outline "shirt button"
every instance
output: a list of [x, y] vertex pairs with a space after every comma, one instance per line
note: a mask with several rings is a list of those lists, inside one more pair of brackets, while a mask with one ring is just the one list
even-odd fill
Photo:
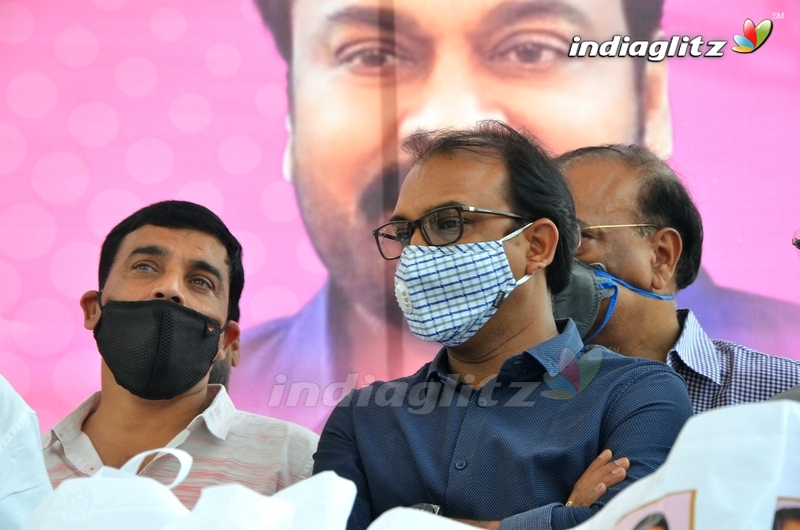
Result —
[[455, 464], [455, 468], [458, 470], [462, 470], [467, 466], [467, 462], [464, 460], [458, 460]]
[[478, 399], [477, 404], [480, 407], [485, 407], [488, 405], [488, 401], [486, 398], [482, 397]]

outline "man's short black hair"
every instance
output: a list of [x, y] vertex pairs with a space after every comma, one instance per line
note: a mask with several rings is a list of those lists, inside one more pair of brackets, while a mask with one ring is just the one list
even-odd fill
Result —
[[[261, 14], [262, 19], [272, 34], [277, 50], [291, 68], [292, 54], [292, 30], [291, 26], [292, 4], [295, 0], [254, 0]], [[664, 0], [622, 0], [624, 13], [631, 40], [649, 40], [652, 36], [661, 26]]]
[[637, 222], [654, 224], [659, 229], [667, 227], [675, 229], [681, 237], [683, 249], [678, 261], [675, 274], [676, 286], [678, 290], [686, 288], [695, 281], [701, 264], [703, 237], [703, 229], [701, 216], [689, 193], [671, 168], [662, 160], [646, 148], [638, 145], [604, 145], [581, 148], [565, 153], [555, 160], [562, 170], [576, 162], [585, 163], [594, 160], [617, 160], [636, 172], [640, 180], [637, 206], [639, 218]]
[[573, 254], [578, 245], [579, 235], [573, 199], [568, 184], [554, 163], [537, 141], [524, 132], [519, 132], [502, 122], [493, 120], [486, 120], [469, 129], [447, 129], [413, 134], [403, 143], [403, 150], [410, 154], [414, 163], [423, 160], [427, 157], [459, 151], [466, 151], [502, 159], [507, 171], [513, 212], [529, 220], [546, 218], [552, 221], [558, 230], [559, 237], [553, 261], [546, 269], [547, 285], [553, 295], [561, 292], [569, 283]]
[[777, 511], [776, 510], [773, 526], [773, 530], [782, 530], [783, 523], [787, 521], [796, 522], [800, 522], [800, 508], [796, 507], [790, 507], [788, 508], [783, 508]]
[[229, 292], [227, 320], [239, 321], [239, 303], [244, 285], [244, 273], [242, 261], [242, 246], [218, 216], [208, 209], [200, 205], [185, 201], [171, 201], [159, 202], [145, 207], [130, 215], [114, 227], [106, 237], [101, 248], [98, 273], [99, 290], [103, 289], [107, 280], [123, 239], [132, 232], [146, 225], [177, 229], [192, 229], [215, 236], [226, 249], [227, 253], [226, 262], [229, 274]]

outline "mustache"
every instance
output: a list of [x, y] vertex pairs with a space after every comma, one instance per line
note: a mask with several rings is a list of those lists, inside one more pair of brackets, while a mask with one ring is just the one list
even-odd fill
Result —
[[380, 225], [388, 220], [387, 212], [393, 211], [397, 202], [401, 185], [411, 168], [409, 164], [392, 163], [382, 167], [380, 171], [370, 179], [370, 183], [363, 190], [358, 202], [359, 209], [367, 220], [376, 226]]

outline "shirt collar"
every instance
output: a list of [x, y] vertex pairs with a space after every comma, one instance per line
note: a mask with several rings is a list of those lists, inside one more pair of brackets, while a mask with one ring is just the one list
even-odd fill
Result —
[[722, 384], [721, 366], [717, 358], [717, 352], [713, 342], [703, 330], [693, 313], [688, 309], [678, 309], [678, 320], [682, 323], [682, 331], [677, 341], [667, 356], [667, 364], [672, 366], [672, 356], [676, 356], [691, 369], [697, 373], [706, 377], [718, 385]]
[[221, 440], [225, 440], [235, 417], [236, 409], [224, 386], [211, 383], [208, 387], [208, 393], [212, 400], [210, 404], [203, 413], [197, 416], [189, 425], [186, 430], [192, 432], [202, 422], [212, 435]]
[[99, 406], [101, 399], [101, 392], [96, 392], [60, 421], [51, 429], [50, 435], [50, 439], [47, 445], [51, 444], [57, 439], [63, 444], [73, 441], [81, 435], [83, 423]]
[[[571, 319], [557, 319], [556, 324], [558, 335], [509, 358], [505, 361], [501, 370], [503, 372], [517, 372], [521, 371], [514, 366], [527, 364], [524, 359], [535, 359], [552, 377], [560, 372], [560, 361], [564, 351], [569, 348], [576, 355], [584, 346], [575, 324]], [[432, 377], [436, 375], [443, 380], [448, 378], [448, 370], [449, 366], [446, 348], [442, 348], [430, 364], [427, 372], [426, 381], [430, 381]]]
[[[191, 433], [199, 424], [204, 424], [210, 433], [220, 440], [225, 440], [235, 417], [236, 409], [223, 385], [211, 384], [208, 387], [208, 393], [212, 401], [205, 411], [193, 419], [185, 430]], [[83, 423], [89, 415], [97, 409], [101, 400], [101, 392], [96, 392], [52, 428], [50, 439], [47, 445], [52, 444], [56, 438], [63, 443], [67, 443], [76, 439], [82, 432]]]

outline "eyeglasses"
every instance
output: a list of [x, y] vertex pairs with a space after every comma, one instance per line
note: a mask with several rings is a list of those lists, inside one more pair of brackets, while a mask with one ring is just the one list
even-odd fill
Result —
[[800, 229], [798, 229], [794, 234], [793, 238], [792, 239], [792, 244], [796, 249], [798, 254], [800, 255]]
[[602, 225], [598, 225], [583, 227], [581, 227], [581, 230], [598, 229], [614, 228], [623, 227], [646, 227], [657, 228], [657, 225], [644, 223], [638, 224], [624, 224]]
[[432, 210], [415, 221], [393, 221], [376, 228], [373, 232], [380, 254], [386, 260], [394, 260], [399, 258], [404, 248], [409, 245], [415, 229], [419, 228], [424, 239], [428, 245], [437, 246], [443, 246], [455, 243], [463, 236], [464, 212], [502, 216], [525, 221], [526, 218], [512, 213], [478, 208], [468, 206], [446, 206]]
[[587, 235], [585, 231], [595, 229], [621, 228], [625, 228], [629, 227], [634, 228], [658, 228], [657, 225], [652, 224], [648, 223], [637, 223], [633, 224], [621, 224], [601, 225], [597, 225], [582, 227], [580, 227], [581, 241], [579, 242], [578, 249], [580, 247], [583, 237]]

